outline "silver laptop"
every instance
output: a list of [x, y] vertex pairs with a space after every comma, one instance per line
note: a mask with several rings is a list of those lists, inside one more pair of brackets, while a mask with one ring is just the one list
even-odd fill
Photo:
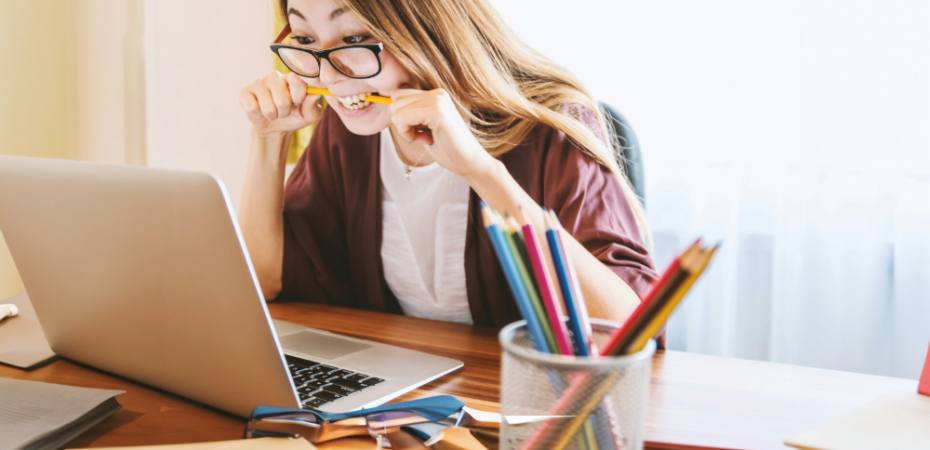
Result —
[[336, 413], [379, 404], [463, 366], [459, 361], [271, 320], [223, 183], [216, 177], [201, 173], [44, 159], [0, 156], [0, 227], [52, 349], [60, 356], [189, 398], [245, 418], [256, 406], [315, 407]]

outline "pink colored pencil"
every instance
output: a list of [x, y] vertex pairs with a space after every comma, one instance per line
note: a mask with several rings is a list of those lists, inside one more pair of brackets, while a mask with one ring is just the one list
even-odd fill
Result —
[[532, 266], [543, 301], [559, 351], [563, 355], [573, 355], [573, 350], [565, 323], [561, 316], [557, 301], [555, 289], [543, 256], [541, 247], [533, 226], [528, 222], [523, 225], [522, 230], [527, 252]]

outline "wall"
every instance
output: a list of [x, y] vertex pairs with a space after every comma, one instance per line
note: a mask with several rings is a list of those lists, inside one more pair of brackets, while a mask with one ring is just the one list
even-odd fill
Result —
[[145, 152], [144, 49], [143, 44], [144, 0], [83, 0], [76, 2], [77, 11], [75, 16], [77, 56], [76, 73], [77, 96], [78, 158], [83, 160], [112, 163], [145, 164]]
[[[142, 42], [142, 24], [143, 0], [41, 0], [0, 2], [0, 84], [2, 91], [0, 106], [0, 154], [83, 160], [100, 162], [144, 164], [144, 90]], [[22, 291], [23, 286], [5, 242], [0, 233], [0, 299]]]
[[271, 70], [273, 53], [267, 48], [273, 39], [272, 25], [272, 2], [264, 0], [202, 0], [194, 2], [183, 0], [148, 0], [146, 6], [146, 96], [147, 160], [148, 166], [213, 172], [224, 180], [233, 203], [237, 210], [241, 195], [248, 153], [250, 125], [238, 102], [239, 89]]
[[[74, 65], [75, 5], [69, 0], [36, 0], [32, 1], [0, 1], [0, 69], [0, 154], [57, 158], [74, 158], [78, 152], [75, 143], [76, 130]], [[22, 284], [4, 241], [0, 238], [0, 299], [23, 291]]]
[[[250, 127], [238, 104], [239, 89], [271, 69], [272, 54], [267, 46], [272, 39], [272, 2], [261, 0], [211, 1], [155, 0], [40, 0], [0, 2], [0, 85], [3, 89], [0, 104], [0, 154], [85, 160], [90, 161], [206, 171], [218, 174], [226, 183], [234, 205], [238, 206], [245, 171]], [[0, 299], [24, 290], [4, 240], [0, 239]]]

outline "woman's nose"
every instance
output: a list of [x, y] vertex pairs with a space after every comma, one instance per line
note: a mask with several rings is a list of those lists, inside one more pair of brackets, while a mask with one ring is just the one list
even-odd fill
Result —
[[321, 58], [320, 69], [320, 75], [319, 77], [321, 81], [327, 88], [338, 82], [348, 78], [335, 69], [332, 64], [328, 59]]

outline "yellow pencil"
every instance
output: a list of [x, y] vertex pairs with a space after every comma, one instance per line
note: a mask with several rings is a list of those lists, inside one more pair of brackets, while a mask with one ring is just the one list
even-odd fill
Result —
[[[365, 101], [389, 105], [392, 104], [392, 99], [388, 97], [374, 95], [370, 95], [363, 100]], [[333, 97], [334, 95], [327, 89], [319, 88], [311, 86], [308, 86], [307, 91], [308, 94], [329, 96]]]

